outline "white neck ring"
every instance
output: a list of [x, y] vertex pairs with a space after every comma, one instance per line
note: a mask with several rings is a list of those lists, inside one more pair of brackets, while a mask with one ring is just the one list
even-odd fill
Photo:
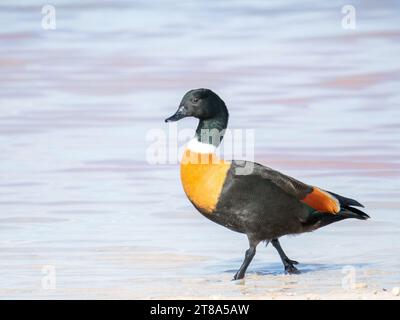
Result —
[[188, 142], [186, 147], [192, 152], [204, 154], [208, 154], [213, 153], [215, 152], [216, 148], [215, 146], [207, 143], [203, 143], [197, 140], [197, 138], [194, 138]]

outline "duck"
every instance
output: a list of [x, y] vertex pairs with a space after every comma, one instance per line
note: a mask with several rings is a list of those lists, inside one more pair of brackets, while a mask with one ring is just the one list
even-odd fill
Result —
[[284, 272], [290, 274], [301, 273], [295, 266], [299, 262], [289, 259], [282, 248], [279, 239], [283, 236], [311, 232], [333, 223], [350, 218], [362, 220], [369, 219], [369, 215], [359, 209], [364, 207], [360, 202], [303, 182], [261, 164], [242, 160], [234, 160], [228, 161], [221, 159], [216, 155], [216, 151], [221, 142], [228, 124], [229, 114], [225, 102], [212, 90], [205, 88], [189, 90], [183, 97], [176, 112], [164, 122], [174, 122], [191, 116], [199, 120], [194, 138], [186, 144], [180, 164], [180, 177], [184, 192], [191, 203], [206, 218], [233, 231], [245, 234], [248, 239], [248, 248], [245, 253], [243, 262], [233, 278], [235, 280], [243, 279], [247, 269], [255, 255], [257, 246], [262, 242], [271, 243], [278, 253], [283, 264]]

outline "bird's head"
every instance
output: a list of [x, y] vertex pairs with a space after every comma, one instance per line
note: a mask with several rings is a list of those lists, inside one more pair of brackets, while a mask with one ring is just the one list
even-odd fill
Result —
[[225, 104], [219, 96], [209, 89], [201, 88], [199, 89], [194, 89], [187, 92], [183, 97], [176, 113], [169, 118], [165, 119], [165, 122], [177, 121], [183, 118], [188, 117], [194, 117], [200, 120], [205, 120], [214, 118], [223, 115], [228, 115], [228, 113]]

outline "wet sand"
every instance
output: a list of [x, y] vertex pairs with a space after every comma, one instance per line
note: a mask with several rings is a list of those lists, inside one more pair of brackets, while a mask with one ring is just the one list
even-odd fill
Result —
[[[0, 7], [0, 220], [0, 299], [91, 298], [120, 299], [160, 298], [165, 299], [400, 299], [391, 291], [400, 285], [400, 193], [400, 109], [399, 12], [395, 1], [354, 1], [357, 9], [357, 30], [345, 30], [340, 26], [342, 2], [330, 1], [317, 7], [305, 1], [256, 2], [204, 1], [200, 4], [175, 1], [160, 2], [156, 9], [145, 1], [121, 2], [117, 5], [107, 2], [56, 1], [57, 30], [46, 31], [41, 28], [41, 4], [34, 0], [15, 5], [13, 1], [3, 1]], [[344, 221], [309, 234], [283, 238], [281, 242], [289, 257], [300, 262], [301, 275], [285, 276], [278, 256], [272, 247], [260, 247], [245, 281], [232, 282], [232, 276], [241, 263], [247, 244], [245, 236], [234, 233], [210, 222], [197, 213], [185, 197], [180, 185], [178, 165], [151, 165], [146, 162], [146, 133], [152, 129], [169, 130], [162, 120], [173, 112], [184, 92], [195, 87], [211, 87], [223, 97], [230, 110], [230, 127], [255, 129], [255, 160], [307, 182], [360, 200], [373, 219], [366, 221]], [[44, 283], [49, 265], [55, 272], [55, 288], [47, 288]], [[180, 129], [193, 128], [197, 122], [188, 119], [178, 125]]]

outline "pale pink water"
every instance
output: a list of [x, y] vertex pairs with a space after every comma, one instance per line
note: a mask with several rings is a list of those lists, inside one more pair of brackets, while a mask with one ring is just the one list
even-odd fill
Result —
[[[310, 1], [207, 1], [188, 3], [174, 0], [151, 3], [144, 1], [121, 1], [118, 5], [105, 1], [55, 1], [58, 29], [49, 31], [41, 29], [41, 2], [25, 1], [18, 5], [11, 1], [2, 1], [0, 12], [0, 298], [127, 298], [212, 296], [241, 298], [249, 295], [261, 298], [268, 292], [322, 292], [342, 289], [343, 267], [350, 264], [356, 268], [358, 280], [373, 288], [390, 288], [400, 285], [399, 209], [400, 139], [400, 42], [399, 7], [396, 1], [354, 1], [357, 12], [357, 30], [346, 30], [341, 27], [343, 1], [330, 1], [317, 6]], [[282, 277], [279, 259], [273, 248], [261, 249], [250, 269], [247, 283], [238, 287], [229, 281], [235, 269], [239, 266], [247, 244], [244, 236], [230, 232], [200, 216], [188, 202], [180, 187], [177, 165], [148, 165], [145, 158], [147, 130], [160, 128], [167, 131], [163, 119], [174, 112], [183, 94], [190, 88], [210, 87], [222, 96], [231, 111], [230, 128], [250, 128], [256, 131], [256, 160], [312, 184], [356, 198], [365, 204], [372, 219], [366, 222], [345, 221], [304, 236], [282, 239], [282, 244], [290, 257], [300, 261], [301, 277]], [[46, 264], [56, 268], [56, 289], [47, 290], [42, 286], [43, 268]], [[195, 120], [184, 120], [178, 128], [194, 128]]]

